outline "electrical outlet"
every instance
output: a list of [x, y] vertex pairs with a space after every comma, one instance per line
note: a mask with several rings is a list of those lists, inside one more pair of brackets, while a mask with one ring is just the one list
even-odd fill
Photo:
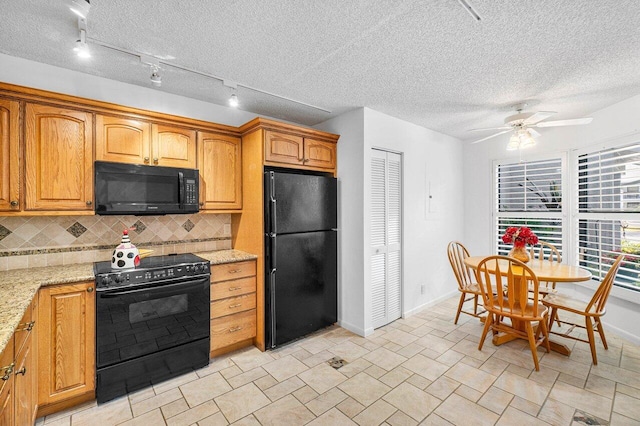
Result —
[[421, 294], [425, 294], [425, 284], [422, 284], [421, 287]]

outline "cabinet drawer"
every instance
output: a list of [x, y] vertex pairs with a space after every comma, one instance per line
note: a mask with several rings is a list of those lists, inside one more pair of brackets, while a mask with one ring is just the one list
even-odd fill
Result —
[[245, 294], [256, 292], [256, 278], [253, 276], [229, 281], [225, 281], [211, 284], [210, 298], [212, 301]]
[[256, 275], [256, 270], [255, 261], [250, 261], [240, 262], [211, 266], [211, 282], [216, 282], [235, 279], [250, 276]]
[[255, 293], [249, 294], [211, 302], [211, 318], [216, 318], [256, 308], [256, 298]]
[[211, 320], [211, 351], [228, 346], [246, 339], [253, 338], [256, 334], [256, 310], [252, 310]]

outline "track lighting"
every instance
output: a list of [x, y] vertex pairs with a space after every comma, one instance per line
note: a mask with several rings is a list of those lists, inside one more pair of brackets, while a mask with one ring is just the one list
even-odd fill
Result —
[[68, 5], [70, 10], [81, 18], [86, 19], [90, 9], [91, 5], [89, 0], [69, 0]]
[[155, 66], [152, 65], [152, 72], [150, 78], [152, 85], [156, 87], [160, 87], [162, 83], [162, 78], [160, 74], [159, 73], [159, 68]]
[[239, 103], [238, 98], [236, 94], [237, 86], [238, 86], [236, 82], [230, 80], [224, 79], [223, 78], [222, 82], [225, 87], [230, 87], [233, 91], [233, 92], [228, 101], [229, 105], [234, 108], [238, 107]]
[[83, 59], [91, 57], [91, 53], [89, 48], [86, 42], [86, 22], [83, 18], [78, 18], [79, 39], [77, 40], [73, 49], [76, 53], [78, 57]]

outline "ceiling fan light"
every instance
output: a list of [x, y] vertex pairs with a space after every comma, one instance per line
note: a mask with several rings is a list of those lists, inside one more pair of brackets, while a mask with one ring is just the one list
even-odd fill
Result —
[[520, 145], [520, 141], [519, 137], [515, 134], [510, 137], [510, 138], [506, 148], [507, 151], [513, 151], [518, 149]]
[[524, 149], [532, 147], [537, 144], [536, 143], [535, 139], [527, 133], [526, 133], [522, 136], [520, 136], [520, 149]]

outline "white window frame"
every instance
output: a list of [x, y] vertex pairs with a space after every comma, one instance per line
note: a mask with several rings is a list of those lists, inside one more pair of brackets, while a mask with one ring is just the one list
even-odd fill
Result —
[[[523, 160], [527, 162], [545, 161], [559, 159], [561, 166], [561, 178], [562, 208], [559, 215], [562, 220], [561, 236], [563, 256], [563, 261], [569, 263], [575, 260], [570, 258], [573, 250], [569, 250], [569, 208], [572, 204], [574, 195], [571, 191], [567, 152], [554, 152], [528, 156]], [[498, 212], [498, 200], [497, 169], [498, 165], [515, 164], [522, 160], [514, 157], [509, 157], [492, 161], [492, 192], [493, 196], [492, 201], [492, 216], [491, 239], [493, 246], [493, 252], [498, 254], [498, 242], [496, 232], [498, 228], [498, 223], [500, 218], [551, 218], [559, 216], [557, 212], [532, 211], [533, 212]], [[526, 151], [520, 153], [523, 155]]]

